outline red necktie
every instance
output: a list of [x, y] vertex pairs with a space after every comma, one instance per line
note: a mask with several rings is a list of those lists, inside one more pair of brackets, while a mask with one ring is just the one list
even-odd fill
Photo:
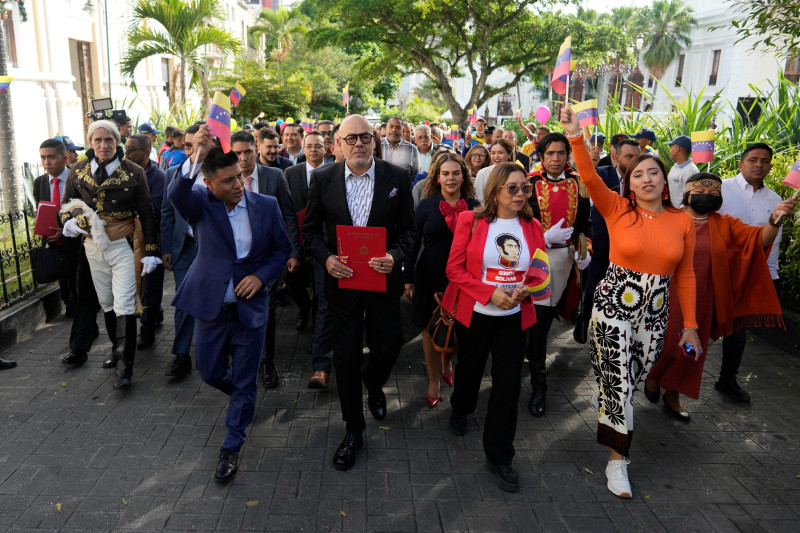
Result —
[[60, 211], [61, 205], [61, 196], [59, 184], [60, 180], [59, 178], [53, 178], [52, 182], [53, 184], [53, 189], [51, 197], [51, 201], [55, 204], [57, 211]]

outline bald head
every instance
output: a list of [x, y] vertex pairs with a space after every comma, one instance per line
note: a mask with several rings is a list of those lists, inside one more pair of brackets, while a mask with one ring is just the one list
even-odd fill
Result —
[[372, 164], [373, 150], [374, 149], [372, 131], [368, 121], [362, 115], [352, 115], [344, 119], [339, 128], [337, 135], [336, 142], [343, 152], [347, 164], [353, 172], [361, 174], [365, 173]]

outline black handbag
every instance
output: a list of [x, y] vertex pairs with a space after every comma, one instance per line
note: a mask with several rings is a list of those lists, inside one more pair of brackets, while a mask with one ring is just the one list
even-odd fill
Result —
[[38, 284], [45, 284], [57, 281], [66, 277], [67, 264], [63, 255], [60, 251], [53, 247], [43, 245], [31, 249], [30, 254], [34, 281]]

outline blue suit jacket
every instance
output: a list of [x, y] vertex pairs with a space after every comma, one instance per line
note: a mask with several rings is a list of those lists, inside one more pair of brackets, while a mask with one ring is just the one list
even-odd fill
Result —
[[[599, 212], [593, 204], [591, 210], [590, 217], [592, 224], [592, 261], [603, 261], [608, 264], [609, 258], [609, 239], [607, 227], [604, 217]], [[612, 166], [603, 166], [596, 169], [598, 175], [603, 181], [609, 189], [619, 191], [620, 181], [618, 176], [616, 167]]]
[[168, 196], [177, 211], [192, 226], [198, 247], [198, 254], [171, 304], [202, 321], [212, 321], [219, 317], [229, 282], [232, 278], [235, 287], [244, 277], [253, 274], [263, 282], [263, 288], [248, 300], [237, 297], [238, 316], [245, 328], [256, 328], [267, 323], [269, 300], [267, 285], [278, 277], [290, 254], [291, 248], [277, 201], [271, 197], [245, 191], [247, 211], [252, 233], [251, 247], [248, 256], [237, 260], [235, 241], [226, 206], [209, 190], [201, 186], [193, 187], [193, 180], [184, 179], [179, 172], [168, 188]]

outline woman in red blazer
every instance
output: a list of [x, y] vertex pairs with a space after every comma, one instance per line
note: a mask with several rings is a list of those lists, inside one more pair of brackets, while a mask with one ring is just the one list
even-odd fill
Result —
[[483, 206], [472, 212], [467, 211], [460, 214], [454, 235], [446, 270], [449, 282], [442, 307], [452, 310], [456, 319], [455, 330], [459, 348], [451, 405], [450, 426], [455, 435], [463, 435], [466, 428], [466, 417], [475, 411], [482, 378], [489, 354], [493, 353], [492, 384], [483, 435], [484, 450], [499, 486], [506, 491], [518, 491], [518, 476], [512, 465], [522, 364], [526, 345], [526, 332], [536, 321], [533, 301], [549, 300], [549, 279], [542, 226], [533, 216], [527, 200], [531, 190], [523, 170], [515, 163], [501, 163], [494, 167], [487, 181]]

